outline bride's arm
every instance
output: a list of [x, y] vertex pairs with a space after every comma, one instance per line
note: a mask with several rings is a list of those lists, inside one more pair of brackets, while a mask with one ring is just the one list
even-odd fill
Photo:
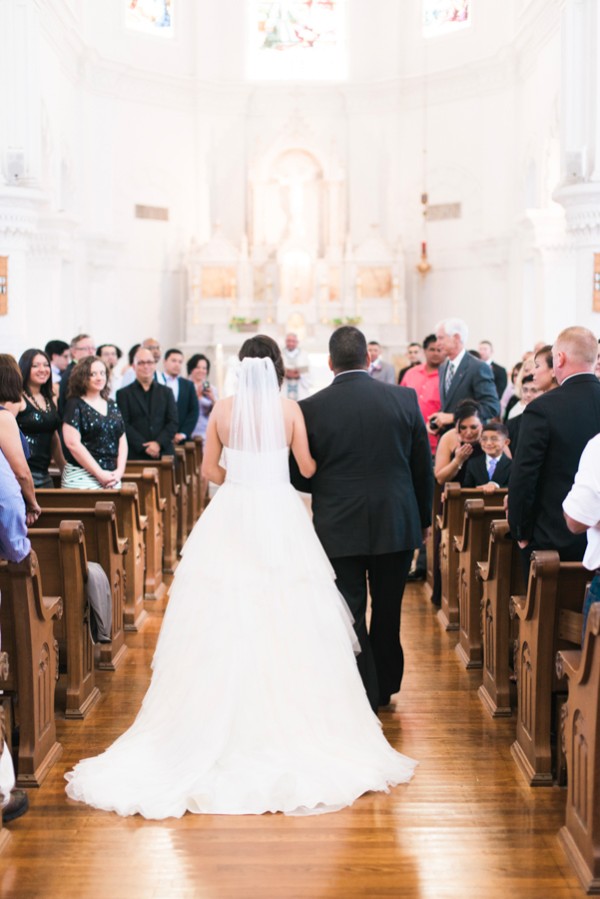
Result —
[[221, 457], [223, 446], [218, 434], [217, 427], [217, 420], [220, 409], [218, 402], [213, 409], [208, 422], [201, 472], [203, 477], [215, 484], [219, 485], [223, 484], [226, 475], [226, 471], [219, 463]]
[[310, 453], [305, 422], [301, 411], [297, 403], [292, 403], [292, 437], [290, 446], [300, 472], [303, 477], [310, 478], [316, 473], [316, 463]]

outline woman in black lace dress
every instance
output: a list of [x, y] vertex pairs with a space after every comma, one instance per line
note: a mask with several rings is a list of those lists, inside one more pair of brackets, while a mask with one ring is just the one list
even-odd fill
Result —
[[123, 419], [116, 403], [108, 398], [109, 391], [107, 370], [104, 362], [96, 356], [88, 356], [78, 362], [71, 374], [68, 386], [68, 396], [63, 417], [63, 435], [66, 462], [62, 480], [62, 487], [74, 489], [98, 489], [119, 488], [125, 469], [128, 449]]
[[54, 487], [53, 482], [48, 470], [53, 458], [61, 473], [64, 466], [64, 458], [59, 437], [60, 420], [54, 400], [50, 360], [46, 353], [39, 349], [32, 348], [25, 351], [19, 360], [19, 365], [23, 379], [23, 394], [26, 406], [17, 415], [18, 425], [26, 438], [30, 453], [28, 462], [36, 488]]

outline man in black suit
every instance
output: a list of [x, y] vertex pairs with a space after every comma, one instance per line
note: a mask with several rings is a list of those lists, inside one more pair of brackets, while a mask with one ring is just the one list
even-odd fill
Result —
[[508, 519], [512, 536], [517, 540], [522, 553], [524, 568], [528, 572], [530, 554], [537, 549], [556, 549], [563, 561], [582, 561], [586, 545], [585, 534], [574, 535], [568, 529], [562, 514], [562, 504], [573, 483], [581, 455], [588, 441], [600, 431], [600, 384], [593, 374], [597, 353], [597, 338], [587, 328], [571, 327], [560, 332], [553, 346], [554, 374], [560, 386], [543, 394], [528, 404], [523, 412], [517, 451], [513, 461], [509, 483]]
[[[311, 493], [315, 528], [336, 573], [337, 584], [350, 609], [361, 648], [358, 665], [372, 708], [388, 704], [392, 694], [399, 690], [403, 672], [403, 653], [399, 638], [401, 601], [414, 550], [420, 544], [431, 519], [433, 480], [428, 437], [414, 390], [376, 382], [368, 374], [369, 359], [364, 335], [354, 327], [344, 326], [333, 332], [329, 344], [331, 368], [336, 376], [330, 386], [299, 403], [305, 418], [311, 452], [317, 463], [317, 472], [310, 481], [303, 480], [292, 462], [292, 481], [297, 488]], [[373, 604], [369, 633], [366, 626], [367, 580]]]
[[492, 370], [493, 378], [495, 383], [497, 394], [500, 400], [507, 385], [508, 378], [506, 369], [496, 363], [493, 359], [493, 344], [488, 340], [484, 340], [479, 343], [478, 350], [481, 360], [488, 364]]
[[429, 425], [434, 430], [451, 427], [454, 423], [454, 414], [459, 403], [465, 399], [474, 400], [479, 406], [482, 420], [486, 421], [499, 415], [500, 407], [498, 396], [490, 367], [486, 363], [471, 356], [467, 351], [468, 328], [465, 322], [459, 319], [446, 319], [437, 326], [436, 333], [438, 341], [446, 353], [446, 361], [440, 366], [439, 379], [442, 411], [429, 417]]
[[156, 363], [151, 351], [141, 347], [135, 354], [133, 363], [136, 379], [133, 383], [117, 392], [117, 402], [124, 419], [129, 450], [129, 458], [135, 460], [157, 460], [163, 455], [174, 455], [173, 439], [178, 430], [178, 412], [172, 390], [154, 380]]
[[171, 389], [177, 404], [178, 414], [178, 430], [174, 438], [174, 443], [178, 444], [190, 439], [198, 421], [199, 409], [199, 402], [194, 383], [180, 376], [184, 358], [182, 353], [177, 349], [171, 348], [165, 353], [163, 364], [163, 372], [157, 375], [158, 381]]

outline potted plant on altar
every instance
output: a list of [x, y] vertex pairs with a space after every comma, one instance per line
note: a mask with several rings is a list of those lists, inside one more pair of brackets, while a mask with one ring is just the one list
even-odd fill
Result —
[[361, 324], [362, 320], [362, 316], [348, 316], [344, 317], [338, 317], [331, 319], [330, 324], [337, 328], [346, 325], [357, 326]]
[[229, 329], [239, 332], [252, 332], [256, 331], [260, 322], [260, 318], [249, 318], [242, 316], [233, 316], [229, 322]]

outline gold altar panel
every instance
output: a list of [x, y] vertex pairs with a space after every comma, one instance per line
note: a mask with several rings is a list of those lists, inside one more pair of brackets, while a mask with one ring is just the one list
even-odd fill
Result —
[[360, 279], [361, 291], [362, 298], [389, 298], [392, 294], [392, 270], [388, 267], [365, 267], [358, 270], [358, 279]]
[[266, 273], [264, 267], [255, 266], [253, 272], [253, 298], [255, 302], [262, 302], [265, 300], [266, 284]]
[[236, 291], [236, 270], [232, 267], [207, 267], [202, 269], [201, 276], [201, 281], [202, 297], [206, 299], [213, 299], [217, 298], [228, 299], [235, 297]]
[[329, 302], [337, 302], [340, 300], [341, 288], [341, 270], [338, 268], [330, 268], [329, 271], [328, 298]]

